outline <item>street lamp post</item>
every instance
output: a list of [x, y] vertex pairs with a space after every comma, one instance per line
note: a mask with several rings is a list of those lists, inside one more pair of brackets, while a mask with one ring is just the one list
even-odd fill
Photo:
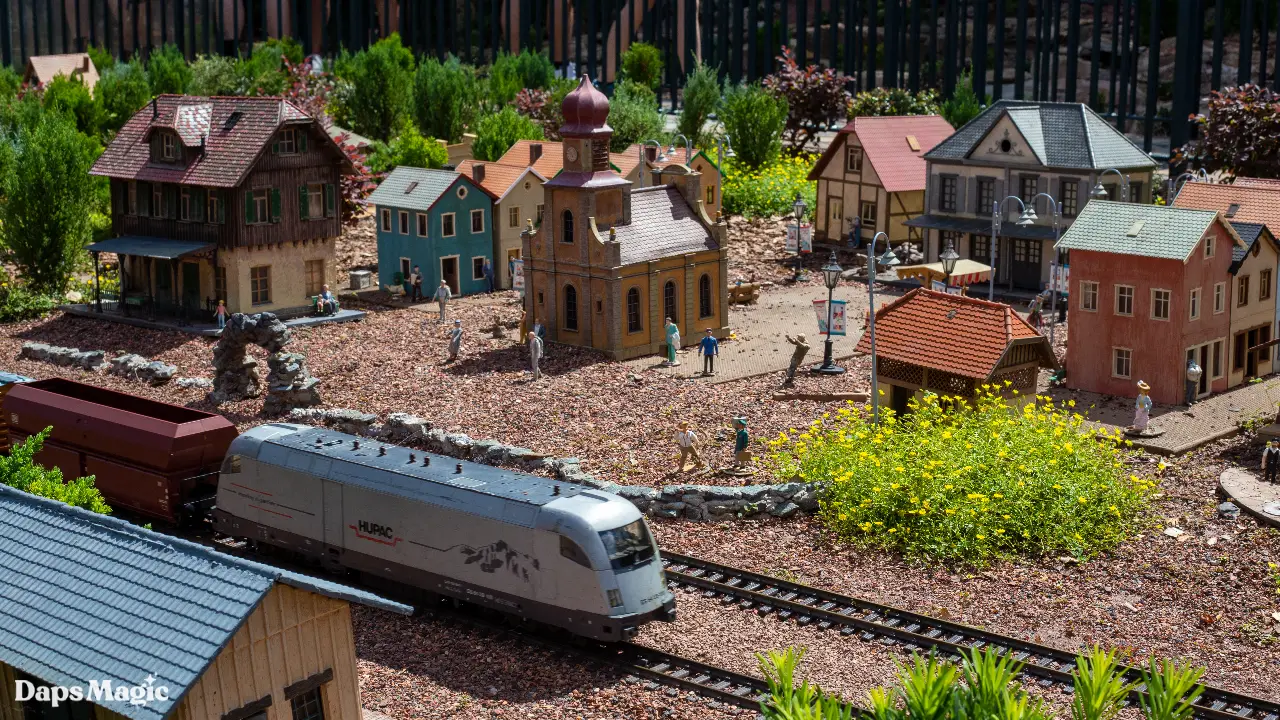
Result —
[[945, 249], [940, 255], [940, 259], [945, 276], [943, 283], [944, 287], [949, 287], [949, 281], [957, 262], [960, 258], [959, 254], [954, 249], [952, 240], [948, 237], [946, 240]]
[[874, 287], [877, 273], [876, 268], [877, 260], [874, 249], [880, 236], [884, 236], [886, 240], [886, 250], [883, 256], [879, 258], [880, 264], [890, 267], [899, 264], [899, 260], [889, 247], [889, 239], [886, 233], [882, 231], [876, 233], [871, 242], [870, 248], [867, 253], [868, 267], [868, 287], [869, 299], [868, 332], [870, 348], [871, 368], [871, 385], [870, 394], [872, 399], [873, 415], [873, 422], [878, 424], [879, 396], [876, 352], [875, 347], [875, 316], [876, 312]]
[[802, 219], [807, 207], [799, 193], [797, 193], [793, 206], [793, 215], [795, 220], [796, 236], [795, 275], [794, 273], [793, 281], [798, 283], [807, 281], [807, 275], [804, 271], [803, 264], [803, 256], [801, 240]]
[[833, 292], [839, 281], [843, 270], [838, 263], [836, 252], [832, 251], [826, 265], [821, 268], [824, 278], [824, 282], [828, 290], [827, 317], [827, 336], [825, 342], [824, 358], [822, 364], [812, 370], [813, 373], [834, 375], [844, 373], [845, 369], [833, 363], [833, 344], [832, 333], [834, 317], [833, 304]]
[[1053, 214], [1054, 234], [1053, 256], [1054, 260], [1051, 266], [1050, 290], [1051, 294], [1050, 344], [1052, 346], [1056, 328], [1057, 318], [1057, 302], [1058, 296], [1057, 281], [1060, 270], [1060, 256], [1057, 246], [1060, 239], [1060, 223], [1062, 210], [1061, 203], [1047, 193], [1042, 192], [1033, 197], [1030, 209], [1028, 211], [1029, 217], [1034, 221], [1037, 217], [1035, 211], [1035, 201], [1041, 197], [1046, 198], [1050, 203]]
[[1034, 221], [1034, 216], [1028, 212], [1026, 205], [1019, 197], [1011, 195], [993, 204], [991, 247], [991, 267], [989, 283], [988, 301], [994, 301], [994, 286], [996, 282], [999, 233], [1006, 202], [1011, 199], [1017, 202], [1021, 210], [1021, 214], [1016, 224], [1023, 227], [1031, 225]]
[[1192, 181], [1209, 182], [1209, 177], [1207, 172], [1203, 168], [1192, 171], [1184, 172], [1176, 178], [1170, 179], [1167, 186], [1166, 201], [1166, 206], [1172, 206], [1180, 192], [1181, 188], [1185, 186], [1185, 182]]
[[1096, 199], [1106, 198], [1107, 194], [1101, 179], [1109, 173], [1115, 173], [1123, 182], [1119, 195], [1121, 202], [1129, 202], [1129, 176], [1114, 168], [1110, 168], [1103, 171], [1098, 175], [1096, 184], [1090, 192], [1090, 196]]

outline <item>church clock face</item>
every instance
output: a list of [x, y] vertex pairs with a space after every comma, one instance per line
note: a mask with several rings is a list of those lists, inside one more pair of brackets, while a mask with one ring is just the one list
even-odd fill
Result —
[[571, 163], [576, 162], [578, 158], [578, 151], [575, 145], [568, 145], [565, 149], [565, 156], [567, 161]]

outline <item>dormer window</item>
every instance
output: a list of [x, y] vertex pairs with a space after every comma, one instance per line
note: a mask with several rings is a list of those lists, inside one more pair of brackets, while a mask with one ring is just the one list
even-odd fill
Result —
[[169, 133], [164, 133], [161, 138], [162, 152], [162, 159], [170, 161], [177, 159], [176, 137]]
[[280, 132], [279, 149], [280, 154], [294, 154], [296, 151], [296, 131], [293, 129], [285, 129]]

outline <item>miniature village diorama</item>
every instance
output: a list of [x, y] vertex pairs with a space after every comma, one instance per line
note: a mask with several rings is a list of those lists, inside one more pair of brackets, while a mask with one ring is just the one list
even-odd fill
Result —
[[[1035, 68], [1036, 93], [1012, 92], [1002, 64], [1013, 46], [997, 41], [993, 73], [984, 40], [957, 68], [938, 62], [943, 102], [909, 75], [913, 25], [886, 8], [882, 68], [874, 41], [841, 66], [838, 34], [866, 30], [833, 6], [784, 3], [785, 49], [763, 70], [713, 45], [757, 12], [678, 0], [665, 20], [640, 7], [622, 25], [569, 2], [510, 3], [447, 20], [394, 1], [338, 17], [304, 3], [234, 5], [232, 17], [179, 2], [197, 30], [154, 48], [107, 5], [88, 0], [27, 26], [23, 9], [3, 52], [15, 90], [0, 100], [0, 175], [0, 227], [0, 447], [0, 718], [288, 720], [508, 717], [923, 717], [912, 678], [936, 679], [957, 716], [980, 716], [984, 680], [1010, 717], [1116, 717], [1280, 717], [1270, 671], [1280, 630], [1280, 386], [1277, 382], [1280, 167], [1224, 160], [1209, 129], [1228, 92], [1264, 106], [1280, 98], [1261, 85], [1215, 91], [1193, 137], [1135, 132], [1139, 101], [1059, 92], [1057, 55]], [[317, 52], [350, 21], [369, 31], [353, 52]], [[47, 54], [84, 23], [120, 37]], [[1093, 14], [1138, 67], [1140, 34]], [[818, 85], [838, 108], [816, 122], [804, 115]], [[506, 38], [518, 26], [549, 42], [543, 53]], [[592, 55], [586, 62], [569, 48], [589, 18]], [[1241, 64], [1266, 63], [1232, 34], [1226, 44]], [[443, 32], [429, 48], [413, 30], [424, 23]], [[1258, 143], [1280, 137], [1279, 123], [1256, 130]]]

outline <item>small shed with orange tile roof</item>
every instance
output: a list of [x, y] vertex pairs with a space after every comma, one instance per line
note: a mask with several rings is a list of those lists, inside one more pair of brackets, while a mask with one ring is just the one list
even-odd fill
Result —
[[[1007, 305], [964, 296], [918, 288], [877, 310], [875, 320], [876, 358], [879, 388], [884, 394], [886, 405], [905, 412], [908, 400], [928, 392], [951, 397], [972, 398], [980, 385], [992, 383], [1011, 399], [1034, 397], [1040, 368], [1057, 369], [1058, 364], [1047, 339]], [[856, 350], [870, 354], [870, 333], [863, 333]]]
[[928, 173], [924, 154], [952, 135], [954, 130], [944, 118], [934, 115], [897, 117], [857, 117], [843, 128], [807, 176], [817, 183], [817, 205], [812, 214], [816, 240], [842, 243], [850, 232], [860, 233], [863, 239], [870, 240], [877, 232], [884, 231], [892, 242], [922, 241], [921, 230], [906, 226], [905, 222], [925, 212], [924, 199]]

